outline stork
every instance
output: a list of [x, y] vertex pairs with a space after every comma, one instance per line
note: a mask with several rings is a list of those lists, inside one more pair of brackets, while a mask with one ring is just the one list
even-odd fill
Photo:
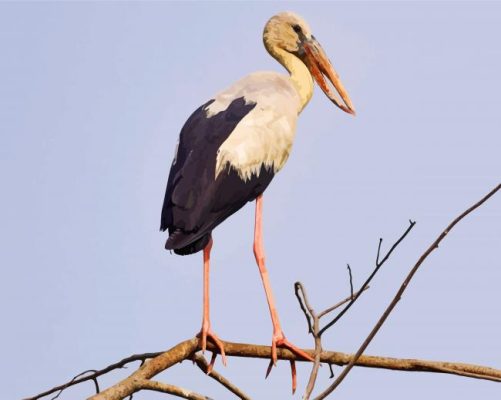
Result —
[[[202, 350], [206, 349], [207, 340], [211, 340], [220, 351], [224, 365], [226, 361], [223, 343], [212, 330], [209, 315], [209, 268], [213, 229], [249, 202], [256, 200], [253, 251], [264, 287], [273, 326], [271, 359], [268, 373], [277, 360], [277, 347], [287, 348], [305, 359], [312, 360], [310, 356], [287, 340], [281, 327], [265, 264], [262, 228], [263, 193], [274, 177], [286, 163], [294, 141], [297, 118], [313, 95], [313, 78], [332, 102], [345, 112], [355, 115], [354, 107], [335, 70], [305, 21], [293, 12], [283, 12], [272, 17], [265, 25], [263, 39], [265, 48], [290, 74], [285, 75], [274, 72], [257, 72], [250, 74], [216, 95], [193, 113], [182, 128], [175, 156], [170, 170], [161, 217], [161, 230], [169, 233], [165, 248], [179, 255], [186, 255], [203, 251], [203, 316], [200, 337]], [[326, 79], [330, 81], [341, 98], [337, 97]], [[292, 368], [294, 382], [296, 368]]]

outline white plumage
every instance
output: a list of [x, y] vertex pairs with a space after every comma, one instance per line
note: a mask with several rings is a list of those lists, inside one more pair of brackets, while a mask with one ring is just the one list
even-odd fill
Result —
[[301, 103], [300, 98], [289, 77], [275, 72], [256, 72], [242, 79], [229, 88], [215, 96], [215, 101], [207, 107], [206, 111], [208, 118], [225, 110], [234, 99], [243, 97], [247, 103], [255, 103], [256, 107], [242, 119], [231, 134], [224, 142], [218, 150], [215, 174], [216, 178], [222, 171], [233, 167], [244, 181], [250, 179], [254, 173], [257, 177], [263, 165], [272, 169], [276, 173], [283, 167], [290, 153], [295, 135], [297, 118]]

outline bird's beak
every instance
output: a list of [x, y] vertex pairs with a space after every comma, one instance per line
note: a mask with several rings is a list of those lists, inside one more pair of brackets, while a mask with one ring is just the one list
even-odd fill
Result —
[[[306, 64], [315, 80], [324, 92], [333, 103], [345, 112], [355, 115], [355, 110], [346, 90], [341, 82], [339, 77], [320, 44], [313, 38], [303, 41], [304, 57], [304, 61]], [[326, 81], [325, 76], [331, 82], [342, 100], [342, 102]]]

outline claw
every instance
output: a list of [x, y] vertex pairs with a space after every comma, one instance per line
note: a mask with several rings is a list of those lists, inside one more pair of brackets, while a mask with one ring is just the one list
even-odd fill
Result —
[[269, 374], [270, 374], [272, 369], [274, 365], [273, 360], [270, 360], [270, 362], [267, 369], [265, 377], [265, 379], [268, 378]]
[[277, 356], [277, 341], [273, 339], [272, 340], [272, 355], [271, 359], [273, 367], [274, 366], [276, 366], [278, 357]]
[[211, 360], [207, 368], [206, 374], [208, 375], [212, 372], [215, 362], [215, 361], [217, 357], [217, 353], [215, 352], [213, 352], [212, 355]]
[[[272, 344], [271, 349], [272, 355], [266, 374], [266, 379], [275, 365], [276, 367], [277, 357], [277, 347], [285, 348], [289, 350], [298, 356], [310, 361], [314, 361], [314, 358], [287, 340], [282, 332], [274, 333], [272, 339]], [[295, 360], [290, 360], [292, 383], [292, 394], [294, 394], [296, 390], [297, 386], [297, 374], [296, 369]]]
[[314, 358], [287, 340], [283, 332], [273, 335], [272, 342], [272, 360], [276, 366], [277, 356], [276, 348], [278, 347], [285, 348], [289, 350], [295, 354], [309, 361], [314, 361]]
[[[221, 354], [223, 366], [227, 366], [227, 362], [223, 344], [216, 334], [211, 331], [210, 328], [202, 327], [201, 332], [196, 336], [201, 338], [201, 347], [203, 354], [207, 347], [207, 339], [210, 339], [213, 343], [218, 349], [220, 354]], [[214, 352], [212, 358], [211, 362], [212, 366], [215, 361], [215, 357], [218, 353]]]

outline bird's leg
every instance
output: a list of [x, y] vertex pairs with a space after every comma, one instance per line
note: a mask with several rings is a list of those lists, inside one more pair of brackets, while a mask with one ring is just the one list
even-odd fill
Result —
[[[315, 361], [312, 357], [288, 341], [283, 332], [280, 324], [270, 283], [267, 270], [265, 264], [265, 258], [262, 233], [262, 204], [263, 200], [262, 194], [257, 197], [256, 202], [255, 222], [254, 245], [253, 249], [264, 287], [270, 312], [273, 327], [272, 346], [272, 359], [267, 374], [271, 371], [271, 366], [276, 365], [277, 357], [277, 347], [282, 347], [288, 349], [297, 355], [311, 361]], [[295, 365], [292, 369], [293, 383], [293, 392], [295, 388]]]
[[[210, 258], [210, 254], [213, 243], [212, 238], [206, 246], [203, 251], [204, 272], [203, 275], [203, 314], [202, 327], [199, 336], [201, 340], [202, 353], [206, 350], [207, 339], [212, 340], [221, 353], [223, 365], [226, 365], [226, 358], [223, 343], [211, 329], [209, 311], [209, 278]], [[214, 355], [210, 364], [207, 373], [211, 372], [215, 359]]]

